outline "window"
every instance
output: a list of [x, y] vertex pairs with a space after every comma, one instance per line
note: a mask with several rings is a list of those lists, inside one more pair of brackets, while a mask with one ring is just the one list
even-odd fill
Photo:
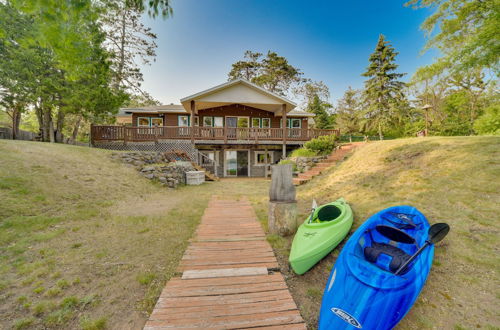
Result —
[[204, 116], [203, 119], [203, 126], [206, 127], [213, 127], [213, 117]]
[[[265, 160], [266, 152], [264, 151], [256, 151], [255, 154], [255, 165], [265, 165], [266, 163], [266, 158]], [[268, 164], [272, 164], [273, 162], [273, 153], [271, 152], [267, 152], [267, 162]]]
[[213, 127], [223, 127], [224, 118], [222, 117], [213, 117]]
[[194, 116], [194, 126], [199, 126], [199, 116]]
[[249, 118], [247, 117], [238, 117], [237, 122], [237, 127], [242, 128], [248, 128], [249, 126]]
[[137, 126], [144, 127], [150, 127], [150, 117], [138, 117], [137, 122]]
[[151, 125], [152, 127], [156, 127], [163, 126], [163, 118], [159, 117], [152, 117], [151, 120]]
[[179, 117], [178, 115], [178, 126], [181, 127], [188, 127], [189, 125], [189, 116], [180, 115]]
[[290, 119], [291, 123], [291, 127], [294, 128], [301, 128], [301, 119], [299, 118], [293, 118], [295, 119]]
[[261, 120], [262, 122], [262, 126], [260, 127], [265, 128], [270, 128], [271, 126], [271, 119], [269, 118], [262, 118]]
[[[287, 119], [287, 126], [285, 127], [290, 128], [290, 119]], [[283, 119], [280, 119], [280, 128], [283, 128]]]
[[252, 128], [259, 128], [260, 126], [260, 118], [252, 118]]

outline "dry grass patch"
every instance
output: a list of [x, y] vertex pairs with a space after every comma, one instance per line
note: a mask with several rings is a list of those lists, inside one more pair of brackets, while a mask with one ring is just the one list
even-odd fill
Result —
[[226, 195], [237, 198], [253, 191], [260, 194], [267, 189], [267, 182], [260, 180], [225, 181], [170, 190], [144, 179], [133, 169], [111, 160], [109, 151], [63, 145], [0, 140], [0, 256], [0, 328], [67, 328], [100, 329], [107, 328], [132, 329], [141, 328], [154, 305], [166, 281], [175, 274], [176, 267], [212, 194]]
[[[442, 329], [499, 328], [500, 293], [498, 239], [500, 231], [499, 217], [500, 209], [500, 137], [451, 137], [447, 138], [407, 139], [369, 143], [358, 150], [345, 161], [298, 189], [299, 210], [303, 219], [308, 214], [313, 196], [321, 204], [343, 197], [351, 204], [355, 217], [352, 232], [373, 213], [390, 206], [404, 204], [416, 206], [427, 216], [430, 222], [448, 222], [451, 227], [450, 235], [437, 247], [433, 268], [426, 285], [415, 305], [397, 328], [402, 329]], [[293, 295], [310, 327], [316, 327], [321, 301], [314, 292], [323, 291], [329, 273], [343, 244], [303, 276], [297, 276], [288, 269], [288, 253], [292, 238], [278, 239], [270, 237]]]

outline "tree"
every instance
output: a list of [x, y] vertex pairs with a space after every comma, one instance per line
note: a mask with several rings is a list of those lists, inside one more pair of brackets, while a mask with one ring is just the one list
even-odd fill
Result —
[[395, 58], [398, 54], [382, 34], [380, 36], [374, 52], [369, 57], [370, 64], [366, 72], [361, 75], [370, 78], [365, 82], [364, 97], [367, 104], [367, 108], [364, 117], [367, 121], [368, 127], [375, 128], [378, 132], [380, 139], [383, 139], [383, 130], [388, 128], [394, 116], [394, 112], [398, 110], [394, 107], [403, 96], [404, 83], [398, 80], [405, 74], [393, 72], [399, 67], [395, 63]]
[[477, 119], [474, 124], [474, 129], [478, 134], [485, 135], [500, 135], [500, 104], [495, 104], [490, 106], [485, 109], [484, 114]]
[[316, 115], [314, 119], [315, 124], [315, 128], [322, 129], [331, 129], [333, 126], [333, 118], [331, 114], [329, 114], [328, 109], [330, 109], [331, 105], [325, 102], [320, 99], [319, 95], [315, 94], [313, 97], [312, 101], [308, 104], [307, 111]]
[[299, 69], [289, 64], [287, 59], [274, 52], [269, 51], [264, 58], [261, 53], [246, 51], [244, 56], [244, 60], [234, 63], [228, 75], [228, 81], [240, 78], [246, 79], [274, 93], [285, 96], [292, 93], [292, 90], [299, 84], [303, 82], [302, 73]]
[[263, 65], [260, 61], [261, 61], [262, 53], [254, 52], [247, 50], [244, 54], [244, 60], [238, 61], [232, 64], [232, 69], [228, 75], [230, 81], [237, 79], [242, 78], [248, 81], [251, 81], [258, 76], [261, 69]]
[[141, 94], [146, 98], [152, 98], [140, 88], [143, 81], [143, 76], [136, 61], [138, 60], [145, 64], [150, 64], [152, 60], [156, 57], [156, 50], [157, 46], [155, 41], [157, 37], [148, 27], [141, 23], [141, 19], [142, 11], [136, 7], [128, 6], [122, 1], [118, 0], [105, 0], [106, 7], [102, 16], [106, 37], [104, 45], [111, 54], [111, 68], [114, 73], [113, 82], [117, 88], [121, 88], [132, 94]]
[[361, 92], [353, 89], [350, 86], [338, 103], [336, 110], [336, 122], [337, 126], [343, 134], [348, 134], [350, 137], [350, 141], [352, 141], [352, 137], [351, 137], [353, 133], [359, 132], [360, 128], [360, 117], [362, 112], [361, 101]]
[[[477, 69], [490, 68], [499, 74], [499, 56], [500, 52], [499, 27], [500, 6], [496, 0], [485, 1], [481, 0], [410, 0], [405, 4], [414, 8], [433, 7], [435, 12], [424, 21], [422, 28], [430, 38], [426, 45], [425, 50], [435, 47], [439, 49], [443, 55], [433, 66], [450, 69], [455, 72], [470, 69]], [[435, 30], [439, 32], [432, 35]]]

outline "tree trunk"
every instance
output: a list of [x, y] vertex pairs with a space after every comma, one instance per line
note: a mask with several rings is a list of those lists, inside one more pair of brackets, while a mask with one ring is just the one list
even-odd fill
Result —
[[378, 123], [378, 127], [379, 139], [382, 140], [383, 140], [383, 136], [380, 122]]
[[78, 116], [77, 120], [74, 126], [71, 139], [72, 139], [72, 142], [74, 142], [76, 141], [79, 130], [81, 124], [82, 118], [82, 116]]
[[64, 126], [65, 112], [60, 109], [59, 109], [57, 114], [57, 118], [55, 134], [55, 142], [59, 143], [63, 143], [64, 142], [63, 140], [64, 136], [63, 135], [63, 131], [62, 131]]
[[16, 140], [19, 136], [19, 127], [21, 119], [21, 112], [18, 106], [16, 106], [13, 111], [12, 116], [12, 139]]

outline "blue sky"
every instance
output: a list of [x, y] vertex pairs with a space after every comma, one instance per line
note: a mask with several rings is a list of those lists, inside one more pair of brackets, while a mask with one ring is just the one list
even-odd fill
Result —
[[426, 40], [419, 26], [430, 13], [427, 9], [416, 10], [403, 6], [404, 1], [394, 0], [364, 0], [332, 1], [261, 0], [172, 0], [174, 16], [166, 20], [145, 17], [144, 21], [158, 36], [157, 61], [143, 68], [144, 78], [143, 88], [162, 103], [179, 103], [179, 99], [226, 81], [232, 63], [242, 58], [245, 50], [264, 52], [272, 50], [287, 58], [291, 64], [301, 69], [305, 77], [324, 82], [329, 86], [333, 102], [342, 96], [347, 87], [362, 88], [364, 79], [360, 76], [368, 65], [368, 57], [373, 51], [380, 33], [384, 34], [400, 54], [397, 58], [400, 72], [407, 72], [406, 81], [419, 66], [431, 63], [437, 52], [420, 53]]

